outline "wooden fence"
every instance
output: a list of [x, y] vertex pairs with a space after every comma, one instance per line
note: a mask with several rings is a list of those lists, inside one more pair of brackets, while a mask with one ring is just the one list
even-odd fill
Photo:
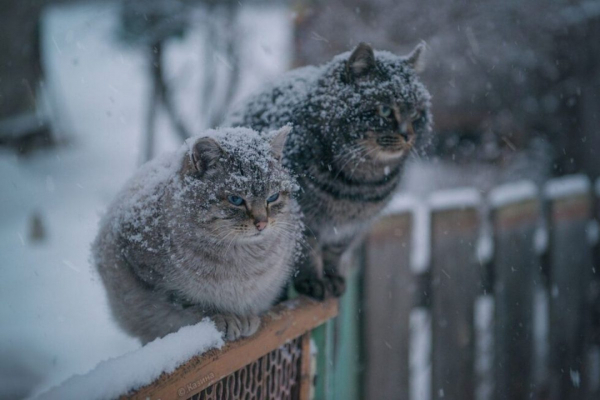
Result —
[[[435, 193], [426, 199], [396, 198], [377, 222], [347, 268], [347, 292], [338, 303], [330, 299], [323, 304], [302, 298], [277, 306], [265, 318], [260, 333], [194, 359], [150, 385], [126, 396], [140, 399], [295, 398], [326, 400], [392, 399], [423, 400], [445, 399], [458, 400], [545, 400], [600, 399], [600, 248], [599, 243], [600, 179], [594, 187], [585, 176], [572, 176], [550, 181], [541, 188], [527, 181], [499, 187], [484, 195], [471, 188]], [[317, 355], [313, 362], [309, 356], [309, 337], [313, 342], [311, 353]]]
[[425, 201], [396, 200], [373, 229], [364, 246], [362, 336], [364, 369], [362, 399], [552, 399], [600, 399], [600, 296], [598, 230], [600, 203], [600, 181], [593, 187], [585, 176], [572, 176], [550, 181], [541, 189], [526, 181], [497, 188], [485, 196], [470, 188], [435, 194]]
[[151, 384], [120, 397], [124, 399], [155, 400], [179, 399], [184, 400], [231, 400], [244, 399], [251, 400], [274, 399], [307, 400], [313, 396], [310, 339], [312, 330], [337, 315], [337, 301], [331, 299], [322, 303], [303, 297], [280, 304], [263, 316], [261, 328], [257, 334], [251, 337], [228, 343], [221, 349], [209, 351], [191, 359], [171, 373], [165, 373]]

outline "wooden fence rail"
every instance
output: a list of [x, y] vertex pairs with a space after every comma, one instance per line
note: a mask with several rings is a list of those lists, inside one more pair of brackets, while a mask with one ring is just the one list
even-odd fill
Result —
[[180, 399], [184, 400], [219, 399], [288, 399], [309, 400], [312, 382], [310, 380], [310, 331], [337, 315], [337, 302], [331, 299], [321, 303], [302, 297], [280, 304], [263, 317], [263, 325], [257, 334], [251, 337], [226, 344], [222, 349], [209, 351], [188, 361], [171, 373], [162, 375], [159, 379], [147, 386], [123, 396], [122, 399]]

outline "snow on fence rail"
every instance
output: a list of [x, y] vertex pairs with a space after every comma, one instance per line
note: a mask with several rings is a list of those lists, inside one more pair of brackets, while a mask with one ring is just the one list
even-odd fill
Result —
[[72, 377], [61, 385], [39, 396], [38, 400], [91, 399], [190, 400], [205, 399], [248, 399], [257, 400], [265, 398], [308, 400], [311, 389], [311, 370], [310, 331], [337, 315], [337, 300], [330, 299], [322, 303], [304, 297], [300, 297], [277, 305], [264, 316], [260, 330], [251, 337], [224, 344], [212, 322], [204, 321], [195, 326], [183, 328], [178, 332], [152, 342], [135, 352], [103, 362], [88, 374]]
[[541, 189], [531, 182], [524, 181], [499, 186], [485, 196], [471, 188], [435, 193], [427, 199], [395, 199], [367, 238], [364, 248], [364, 345], [365, 365], [364, 399], [399, 398], [417, 400], [444, 398], [457, 399], [600, 399], [600, 255], [598, 227], [600, 216], [600, 179], [593, 187], [586, 176], [577, 175], [550, 180]]

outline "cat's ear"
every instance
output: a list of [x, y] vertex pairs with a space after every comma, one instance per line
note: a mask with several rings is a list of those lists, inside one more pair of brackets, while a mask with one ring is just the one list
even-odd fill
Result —
[[202, 175], [215, 166], [225, 153], [219, 144], [213, 139], [209, 137], [204, 137], [195, 141], [189, 153], [189, 157], [184, 166], [184, 172], [190, 172], [197, 173]]
[[350, 56], [346, 64], [346, 74], [350, 81], [351, 80], [368, 75], [375, 67], [375, 57], [374, 52], [371, 46], [363, 42], [361, 42], [355, 49]]
[[283, 153], [284, 146], [287, 138], [292, 129], [291, 125], [286, 125], [275, 132], [273, 137], [270, 142], [271, 147], [273, 155], [277, 160], [281, 160]]
[[425, 55], [427, 46], [425, 41], [421, 41], [411, 52], [410, 54], [406, 56], [406, 60], [407, 64], [413, 68], [417, 72], [422, 72], [425, 67]]

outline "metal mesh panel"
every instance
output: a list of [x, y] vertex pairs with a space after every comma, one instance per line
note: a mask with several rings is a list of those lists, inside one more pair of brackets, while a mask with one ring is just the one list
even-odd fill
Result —
[[301, 367], [301, 337], [295, 339], [208, 387], [201, 392], [187, 399], [188, 400], [255, 400], [270, 399], [274, 400], [299, 399], [299, 394]]

